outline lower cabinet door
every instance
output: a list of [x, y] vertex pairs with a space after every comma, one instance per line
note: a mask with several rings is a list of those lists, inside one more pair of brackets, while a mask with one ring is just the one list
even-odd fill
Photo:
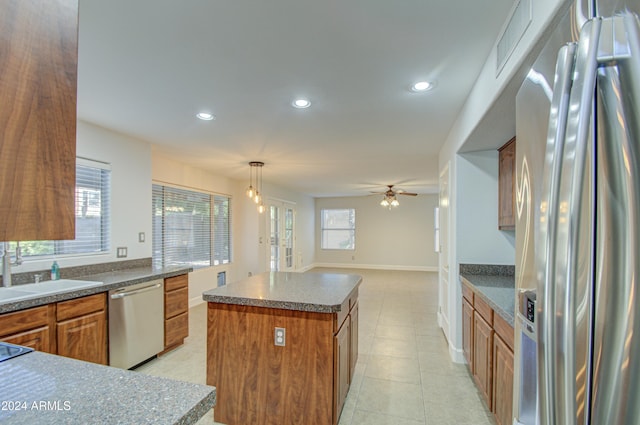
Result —
[[473, 348], [473, 361], [474, 369], [473, 376], [481, 392], [487, 403], [488, 408], [492, 410], [492, 388], [493, 348], [493, 329], [480, 315], [476, 310], [474, 313], [474, 324], [473, 337], [474, 341]]
[[57, 346], [59, 355], [101, 364], [107, 364], [106, 314], [104, 310], [87, 315], [57, 323]]
[[354, 376], [358, 355], [358, 320], [359, 306], [357, 302], [352, 308], [350, 314], [350, 382]]
[[474, 310], [470, 303], [465, 299], [463, 299], [462, 309], [463, 315], [462, 326], [463, 352], [470, 371], [473, 375], [474, 372], [473, 345]]
[[350, 358], [349, 354], [350, 338], [350, 322], [347, 318], [335, 337], [335, 360], [334, 364], [336, 369], [334, 387], [335, 385], [335, 403], [336, 407], [335, 411], [336, 419], [336, 423], [340, 415], [350, 386]]
[[493, 384], [493, 410], [498, 425], [512, 425], [512, 419], [514, 364], [514, 357], [513, 353], [507, 345], [498, 336], [494, 336], [493, 357], [494, 357]]
[[35, 350], [45, 352], [50, 352], [50, 331], [49, 326], [45, 326], [1, 338], [2, 341], [5, 342], [29, 347]]

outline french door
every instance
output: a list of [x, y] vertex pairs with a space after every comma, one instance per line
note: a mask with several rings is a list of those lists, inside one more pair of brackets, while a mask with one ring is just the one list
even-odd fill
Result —
[[294, 256], [295, 248], [295, 211], [294, 206], [286, 203], [277, 202], [269, 205], [267, 218], [268, 218], [269, 243], [268, 258], [270, 271], [291, 271], [295, 270], [295, 260]]

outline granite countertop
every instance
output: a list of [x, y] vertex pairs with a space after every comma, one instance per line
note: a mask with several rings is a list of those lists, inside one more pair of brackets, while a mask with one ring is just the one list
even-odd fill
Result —
[[515, 279], [513, 275], [498, 275], [461, 273], [460, 278], [471, 287], [475, 294], [479, 295], [483, 300], [489, 304], [491, 308], [512, 326], [514, 326], [515, 298]]
[[216, 387], [195, 384], [151, 376], [136, 372], [109, 367], [39, 352], [32, 352], [0, 363], [0, 379], [2, 391], [0, 395], [0, 424], [85, 424], [89, 423], [112, 424], [194, 424], [216, 404]]
[[334, 313], [340, 311], [342, 303], [357, 289], [362, 280], [362, 276], [350, 274], [324, 273], [268, 272], [204, 292], [203, 299], [208, 302], [213, 303], [232, 304], [324, 313]]
[[[0, 313], [10, 312], [89, 295], [104, 292], [122, 287], [157, 279], [162, 279], [188, 273], [193, 269], [189, 267], [177, 267], [155, 268], [149, 266], [147, 267], [140, 267], [118, 270], [82, 276], [74, 277], [73, 280], [78, 280], [102, 282], [102, 285], [85, 288], [81, 288], [71, 291], [44, 294], [36, 298], [25, 299], [13, 301], [0, 301]], [[20, 289], [20, 285], [15, 285], [12, 288]]]

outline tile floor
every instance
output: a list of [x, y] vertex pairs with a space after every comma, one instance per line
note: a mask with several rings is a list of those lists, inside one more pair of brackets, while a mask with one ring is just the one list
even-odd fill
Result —
[[[359, 293], [360, 305], [359, 328], [359, 357], [354, 379], [339, 424], [345, 425], [495, 425], [492, 414], [486, 409], [464, 365], [452, 363], [449, 356], [446, 341], [436, 319], [437, 303], [437, 273], [394, 271], [343, 269], [313, 269], [319, 272], [357, 273], [364, 277]], [[190, 335], [184, 346], [138, 368], [139, 372], [199, 383], [205, 383], [206, 305], [202, 304], [190, 309]], [[213, 424], [212, 414], [208, 414], [197, 424]]]

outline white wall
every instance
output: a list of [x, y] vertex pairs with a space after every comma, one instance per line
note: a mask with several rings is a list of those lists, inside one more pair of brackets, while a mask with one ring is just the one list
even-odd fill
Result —
[[[451, 177], [449, 182], [451, 217], [448, 240], [442, 242], [448, 244], [449, 282], [448, 300], [444, 300], [450, 313], [448, 325], [450, 329], [444, 333], [449, 336], [450, 351], [455, 360], [462, 361], [461, 296], [458, 267], [462, 257], [483, 259], [486, 263], [504, 263], [505, 257], [501, 255], [494, 256], [490, 251], [485, 254], [471, 251], [464, 246], [467, 242], [464, 235], [470, 232], [458, 226], [468, 218], [469, 211], [458, 204], [463, 197], [457, 192], [462, 189], [459, 179], [471, 169], [463, 164], [464, 158], [458, 155], [460, 148], [468, 142], [474, 131], [489, 113], [503, 91], [510, 85], [520, 86], [517, 79], [521, 78], [523, 63], [531, 60], [532, 52], [538, 44], [547, 26], [552, 22], [559, 10], [565, 8], [570, 1], [566, 0], [537, 0], [532, 2], [533, 19], [531, 23], [508, 60], [500, 74], [496, 76], [496, 48], [492, 50], [469, 96], [452, 127], [445, 143], [439, 153], [439, 169], [442, 170], [448, 163]], [[509, 135], [505, 134], [505, 143]], [[501, 143], [496, 140], [497, 146]]]
[[[381, 196], [317, 198], [315, 202], [316, 214], [316, 265], [321, 266], [370, 268], [437, 271], [438, 257], [434, 250], [434, 209], [438, 204], [438, 195], [420, 195], [416, 197], [399, 196], [400, 206], [390, 210], [379, 205]], [[320, 246], [320, 210], [324, 208], [354, 208], [356, 212], [356, 251], [322, 250]]]
[[515, 261], [515, 231], [502, 231], [498, 229], [498, 150], [490, 150], [459, 155], [458, 162], [457, 179], [458, 183], [457, 200], [458, 211], [457, 218], [457, 255], [458, 263], [485, 264], [498, 264], [513, 265]]
[[[111, 250], [108, 254], [85, 256], [65, 256], [56, 258], [61, 268], [117, 261], [115, 247], [127, 247], [128, 253], [126, 260], [151, 257], [151, 222], [150, 218], [151, 204], [151, 147], [149, 143], [93, 125], [83, 121], [77, 121], [77, 156], [111, 164]], [[17, 273], [50, 269], [52, 259], [30, 260], [13, 270]], [[146, 233], [146, 242], [138, 243], [138, 232]]]

